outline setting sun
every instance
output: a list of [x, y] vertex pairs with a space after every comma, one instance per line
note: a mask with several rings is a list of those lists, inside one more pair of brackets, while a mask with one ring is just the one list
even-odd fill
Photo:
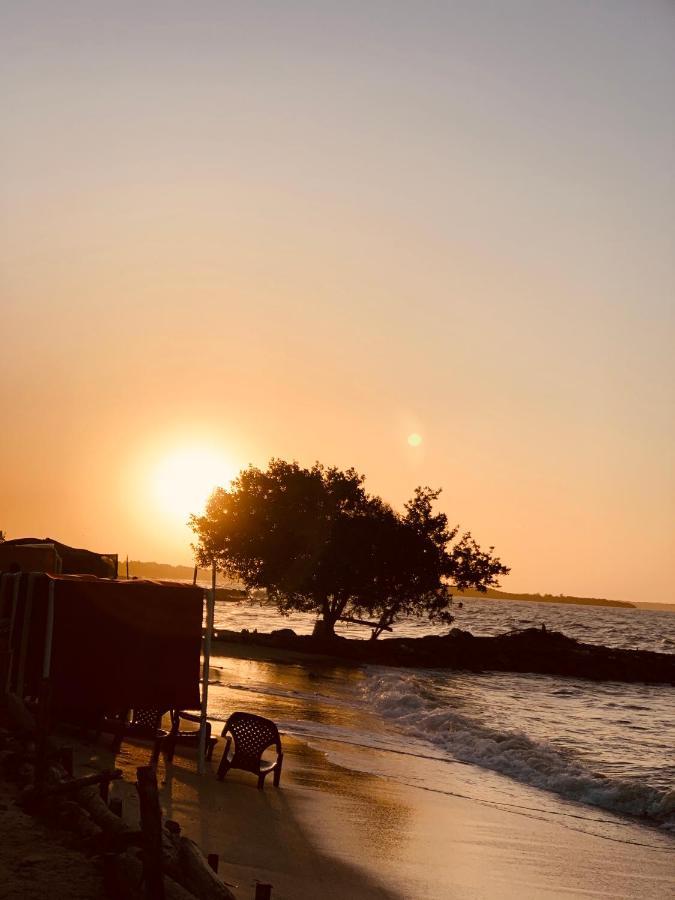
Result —
[[153, 481], [154, 496], [163, 511], [178, 520], [185, 521], [191, 513], [200, 512], [214, 488], [218, 486], [226, 486], [234, 476], [235, 472], [232, 464], [224, 455], [212, 449], [201, 447], [183, 447], [175, 450], [161, 459], [154, 472]]

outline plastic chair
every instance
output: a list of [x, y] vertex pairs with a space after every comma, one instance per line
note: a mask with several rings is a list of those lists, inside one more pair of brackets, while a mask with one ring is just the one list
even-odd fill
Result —
[[[172, 727], [162, 746], [162, 751], [168, 763], [173, 760], [176, 744], [199, 746], [200, 728], [181, 729], [182, 721], [200, 724], [201, 720], [199, 715], [180, 710], [171, 710]], [[211, 736], [211, 725], [207, 721], [206, 726], [205, 759], [211, 760], [217, 738]]]
[[150, 764], [155, 766], [158, 761], [163, 742], [168, 735], [167, 731], [161, 728], [161, 723], [166, 710], [143, 708], [133, 709], [131, 721], [128, 721], [128, 710], [125, 710], [117, 716], [105, 717], [101, 730], [114, 733], [112, 748], [114, 754], [119, 753], [124, 738], [135, 737], [153, 740], [153, 750]]
[[[273, 771], [273, 785], [278, 788], [283, 764], [283, 756], [280, 737], [277, 727], [271, 720], [255, 715], [243, 712], [235, 712], [228, 719], [221, 734], [226, 738], [226, 744], [217, 774], [218, 780], [223, 780], [229, 769], [235, 768], [250, 772], [258, 776], [258, 788], [263, 790], [265, 777]], [[277, 759], [269, 765], [262, 765], [262, 757], [265, 750], [272, 746], [276, 749]], [[234, 740], [234, 754], [230, 760], [227, 755]]]

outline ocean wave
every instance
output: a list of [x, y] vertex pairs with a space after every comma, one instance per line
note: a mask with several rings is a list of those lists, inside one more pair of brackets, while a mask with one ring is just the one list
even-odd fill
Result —
[[472, 719], [453, 709], [439, 708], [437, 699], [429, 695], [426, 686], [420, 676], [408, 673], [372, 674], [364, 686], [365, 702], [407, 735], [426, 740], [439, 750], [458, 760], [492, 770], [519, 781], [581, 803], [646, 820], [670, 831], [675, 831], [675, 790], [660, 790], [643, 782], [607, 777], [589, 770], [571, 754], [549, 744], [533, 740], [523, 733], [502, 731]]

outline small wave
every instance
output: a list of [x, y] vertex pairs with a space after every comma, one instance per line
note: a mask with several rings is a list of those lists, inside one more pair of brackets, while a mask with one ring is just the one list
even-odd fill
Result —
[[371, 676], [364, 688], [367, 701], [408, 735], [424, 739], [456, 759], [492, 770], [517, 780], [562, 796], [568, 799], [623, 814], [641, 818], [675, 832], [675, 790], [663, 791], [641, 782], [609, 778], [587, 769], [570, 755], [545, 743], [539, 743], [520, 733], [502, 732], [446, 708], [439, 709], [434, 702], [421, 696], [418, 676], [397, 673]]

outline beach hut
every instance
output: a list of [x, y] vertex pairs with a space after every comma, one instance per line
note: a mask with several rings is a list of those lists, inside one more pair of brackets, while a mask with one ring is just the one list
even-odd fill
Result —
[[[201, 709], [200, 770], [203, 766], [210, 645], [210, 630], [205, 637], [203, 669], [200, 673], [204, 590], [191, 585], [143, 580], [113, 580], [84, 575], [57, 575], [34, 572], [3, 574], [0, 579], [0, 614], [7, 624], [9, 659], [6, 675], [6, 688], [22, 697], [37, 697], [45, 680], [49, 683], [51, 702], [56, 713], [60, 709], [88, 711], [128, 708]], [[213, 594], [207, 608], [207, 623], [213, 626]]]

